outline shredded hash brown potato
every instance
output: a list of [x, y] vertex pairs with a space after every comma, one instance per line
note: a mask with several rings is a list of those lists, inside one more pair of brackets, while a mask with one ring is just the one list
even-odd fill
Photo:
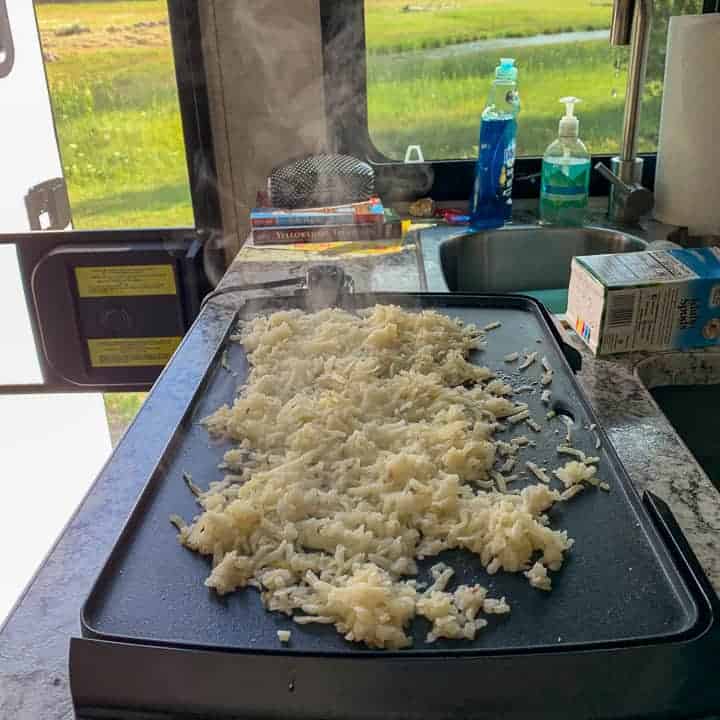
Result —
[[[259, 317], [243, 326], [240, 337], [252, 365], [248, 380], [232, 407], [224, 406], [204, 421], [210, 434], [231, 439], [236, 445], [224, 455], [225, 478], [197, 496], [203, 511], [188, 525], [173, 515], [183, 546], [213, 558], [213, 569], [205, 584], [222, 595], [250, 585], [260, 589], [266, 609], [291, 615], [298, 624], [332, 624], [346, 639], [377, 648], [401, 649], [412, 644], [407, 630], [414, 616], [424, 616], [433, 624], [428, 638], [472, 639], [487, 622], [481, 615], [510, 612], [505, 598], [489, 598], [484, 587], [460, 585], [452, 592], [445, 590], [453, 570], [441, 564], [433, 568], [434, 585], [423, 591], [416, 583], [417, 561], [457, 547], [476, 554], [488, 572], [525, 572], [531, 584], [543, 590], [551, 588], [547, 570], [558, 571], [573, 541], [564, 531], [552, 528], [546, 511], [565, 498], [542, 482], [511, 493], [497, 491], [495, 462], [510, 470], [515, 463], [509, 461], [529, 440], [496, 441], [503, 418], [513, 422], [528, 406], [505, 397], [513, 390], [486, 368], [468, 362], [469, 351], [482, 345], [483, 332], [435, 312], [408, 312], [393, 306], [377, 306], [354, 315], [334, 308], [310, 314], [292, 310]], [[574, 461], [555, 473], [566, 487], [584, 481], [597, 482], [594, 470]]]

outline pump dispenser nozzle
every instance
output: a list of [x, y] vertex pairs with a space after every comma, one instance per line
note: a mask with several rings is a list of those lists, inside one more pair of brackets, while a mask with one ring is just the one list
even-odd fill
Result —
[[566, 106], [566, 114], [560, 119], [559, 126], [559, 135], [562, 137], [577, 137], [579, 130], [579, 120], [574, 114], [574, 106], [582, 100], [572, 96], [560, 98], [560, 102]]
[[515, 59], [511, 58], [501, 58], [500, 63], [501, 64], [496, 67], [495, 74], [497, 80], [512, 81], [517, 81], [518, 70], [515, 64]]

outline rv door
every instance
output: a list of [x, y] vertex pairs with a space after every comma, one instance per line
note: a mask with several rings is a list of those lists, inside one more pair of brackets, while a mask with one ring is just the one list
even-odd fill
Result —
[[9, 233], [31, 230], [64, 229], [71, 225], [70, 211], [57, 141], [38, 28], [32, 2], [11, 2], [0, 0], [0, 109], [0, 208], [0, 232]]

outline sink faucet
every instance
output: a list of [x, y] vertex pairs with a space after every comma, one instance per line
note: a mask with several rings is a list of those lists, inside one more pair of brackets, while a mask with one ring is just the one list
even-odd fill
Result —
[[612, 158], [610, 171], [600, 162], [594, 167], [611, 183], [608, 214], [611, 220], [628, 224], [636, 224], [641, 216], [652, 208], [652, 193], [641, 185], [643, 159], [637, 157], [636, 149], [640, 115], [642, 91], [644, 85], [653, 9], [653, 0], [613, 0], [613, 12], [610, 33], [610, 43], [615, 46], [630, 45], [630, 52], [620, 155]]

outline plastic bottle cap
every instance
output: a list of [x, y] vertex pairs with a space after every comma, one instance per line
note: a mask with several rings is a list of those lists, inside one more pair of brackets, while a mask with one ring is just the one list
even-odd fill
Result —
[[559, 99], [561, 103], [565, 104], [566, 108], [566, 114], [560, 119], [559, 126], [559, 135], [563, 137], [577, 137], [579, 130], [579, 120], [574, 114], [574, 106], [582, 100], [578, 98], [570, 96]]
[[513, 81], [517, 80], [518, 72], [517, 67], [515, 67], [515, 59], [511, 58], [500, 58], [500, 65], [496, 67], [495, 76], [497, 80]]

